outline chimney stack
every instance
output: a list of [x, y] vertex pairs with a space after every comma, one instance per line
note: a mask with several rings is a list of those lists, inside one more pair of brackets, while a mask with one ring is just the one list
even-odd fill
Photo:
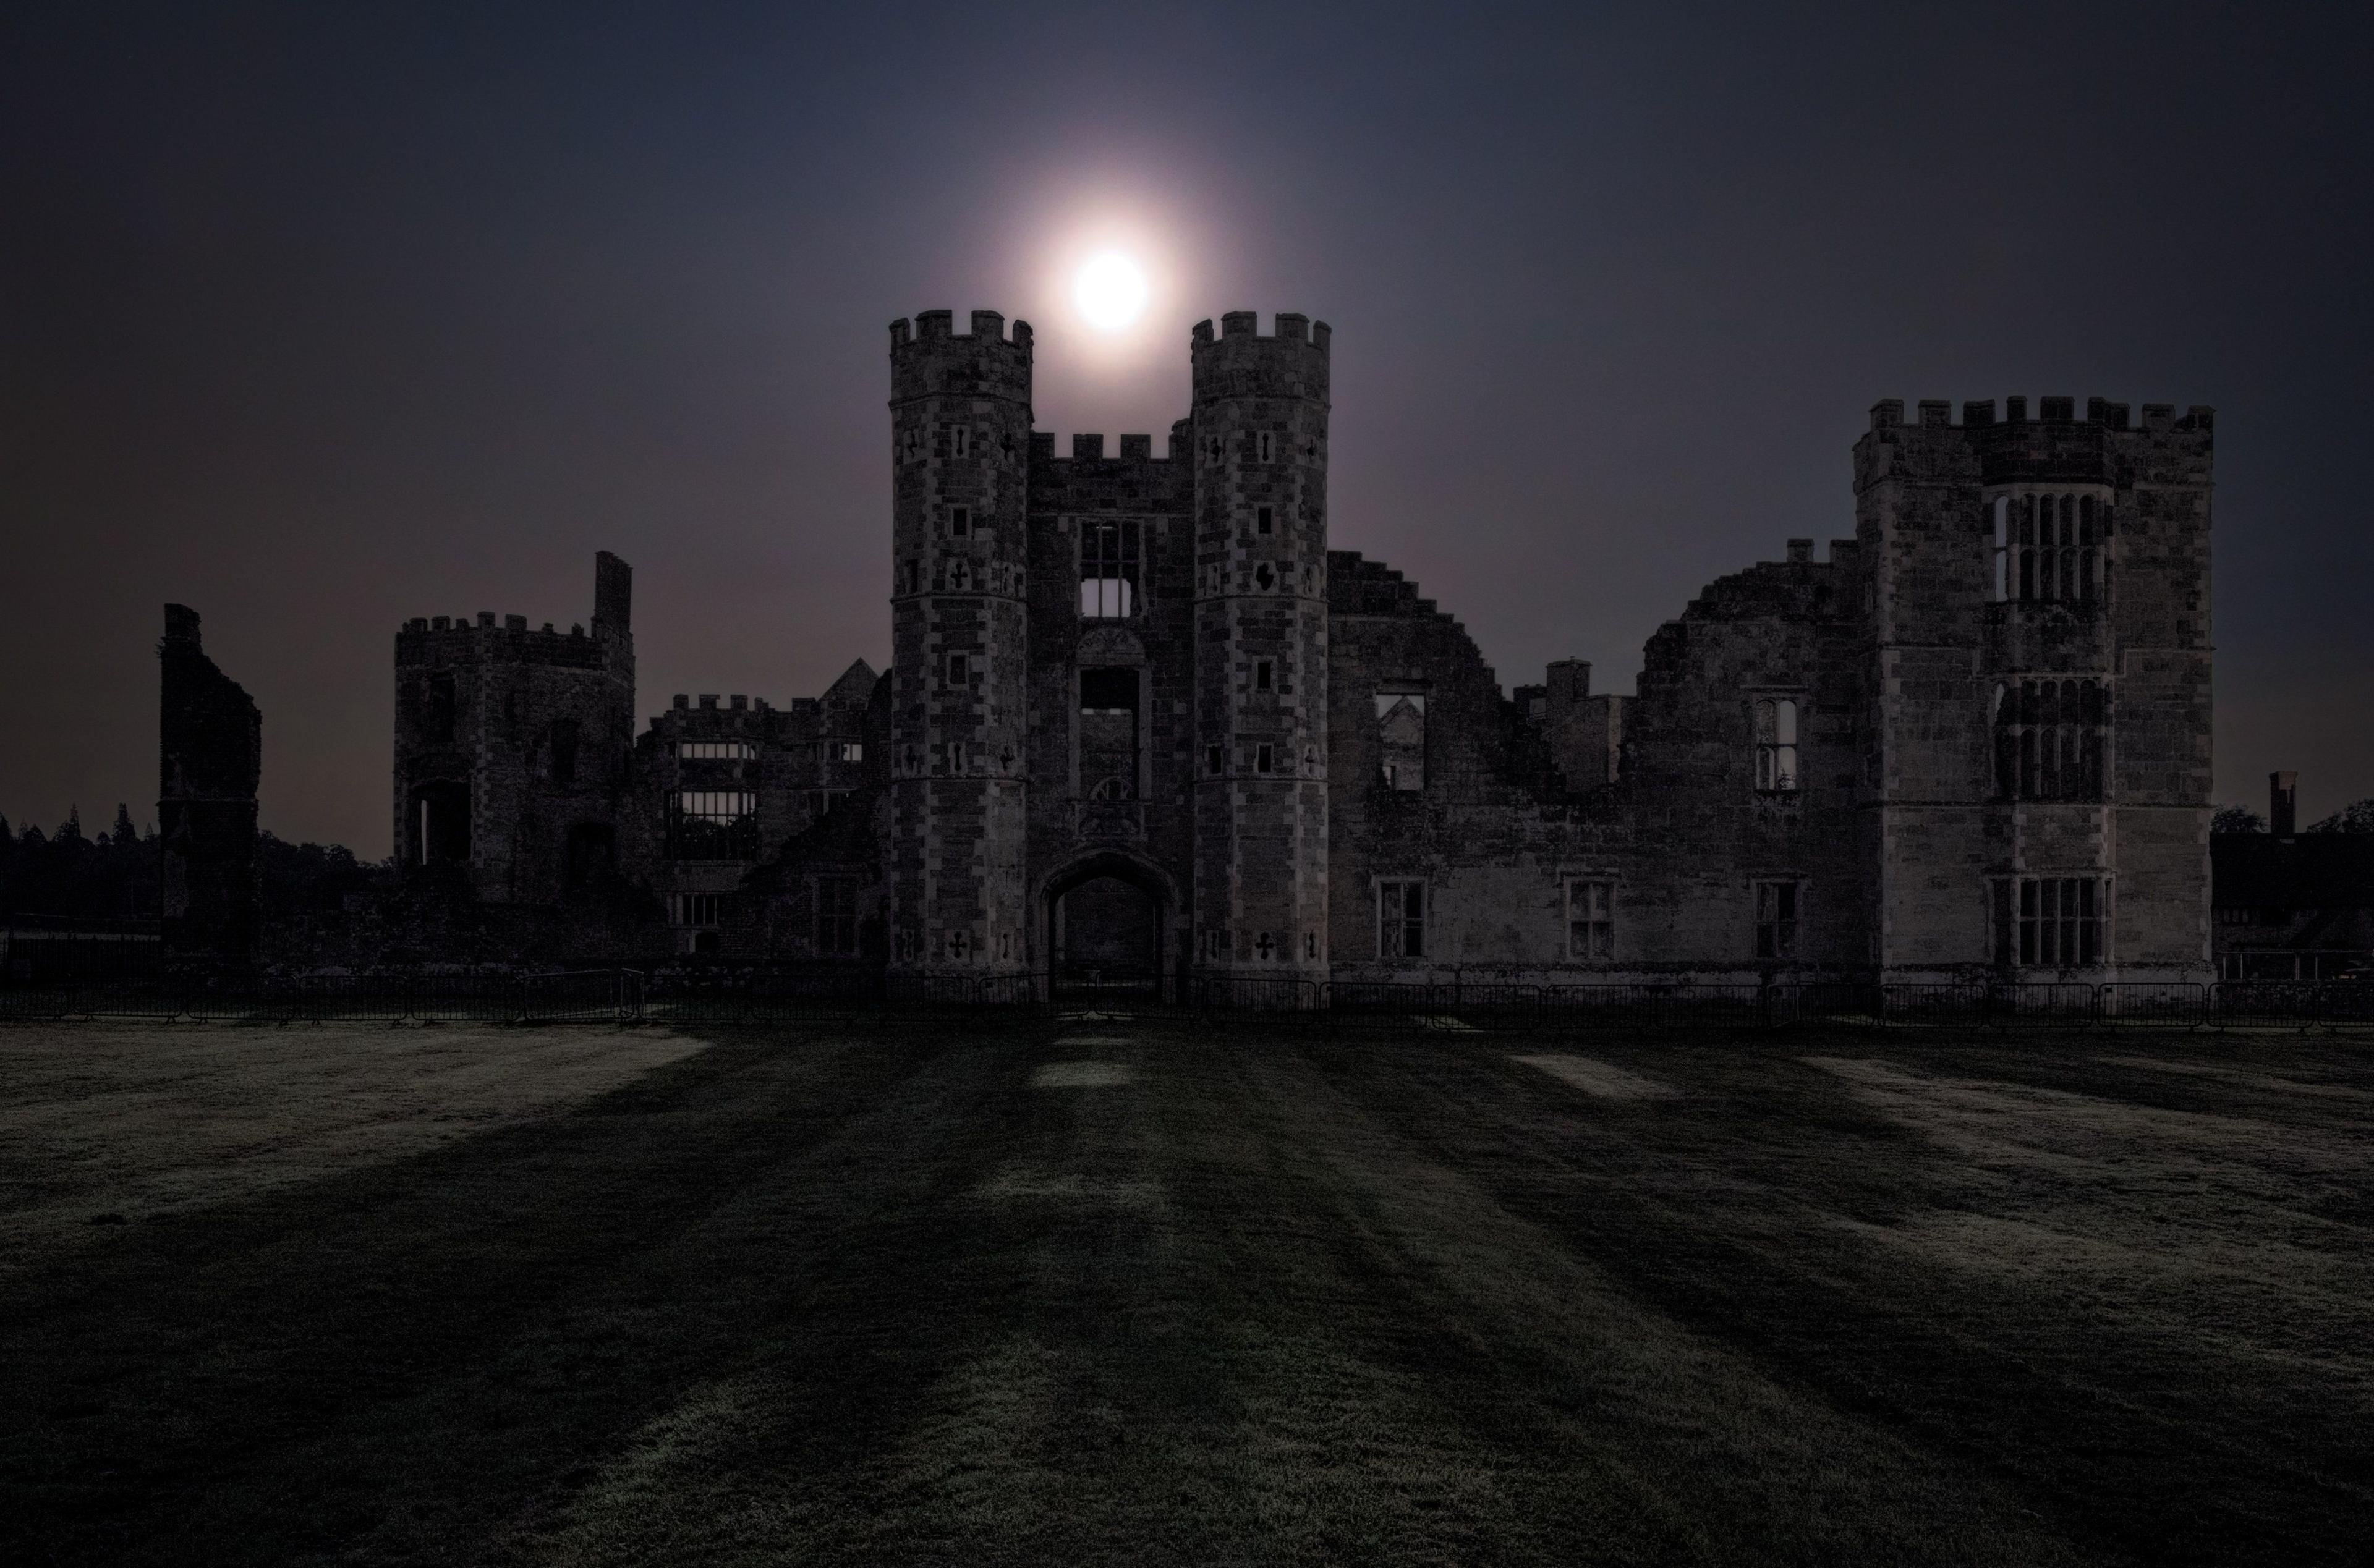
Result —
[[2282, 838], [2293, 837], [2297, 830], [2297, 772], [2277, 771], [2270, 774], [2270, 798], [2269, 826], [2272, 836]]

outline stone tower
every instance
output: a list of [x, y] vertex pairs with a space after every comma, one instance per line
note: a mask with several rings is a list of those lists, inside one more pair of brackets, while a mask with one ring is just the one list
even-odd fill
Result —
[[1031, 329], [1017, 320], [1009, 341], [998, 312], [973, 311], [970, 335], [953, 334], [951, 311], [934, 310], [891, 324], [893, 486], [893, 694], [889, 918], [894, 973], [1019, 974], [1029, 969], [1025, 875], [1027, 826], [1025, 766], [1027, 649], [1025, 564], [1031, 384]]
[[1318, 981], [1328, 977], [1327, 884], [1328, 629], [1326, 492], [1330, 328], [1297, 314], [1279, 313], [1275, 336], [1259, 336], [1253, 312], [1228, 312], [1216, 340], [1208, 320], [1193, 328], [1192, 345], [1196, 740], [1195, 838], [1193, 893], [1198, 964], [1207, 972]]
[[1969, 403], [1957, 426], [1946, 402], [1922, 402], [1909, 425], [1900, 401], [1880, 402], [1855, 451], [1858, 534], [1868, 560], [1874, 661], [1867, 683], [1870, 739], [1863, 792], [1873, 845], [1874, 963], [1893, 977], [1929, 977], [1977, 961], [2005, 972], [2080, 970], [2132, 979], [2194, 979], [2206, 973], [2210, 943], [2206, 853], [2210, 811], [2210, 537], [2214, 411], [2145, 404], [2138, 424], [2124, 403], [2045, 396], [2031, 418], [2026, 397], [2012, 397], [2000, 419], [1992, 402]]

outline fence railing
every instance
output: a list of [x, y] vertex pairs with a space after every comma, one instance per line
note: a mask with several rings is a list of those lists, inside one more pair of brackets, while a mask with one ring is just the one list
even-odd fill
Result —
[[793, 971], [605, 968], [549, 973], [214, 977], [78, 976], [29, 984], [0, 982], [0, 1021], [118, 1018], [266, 1024], [324, 1021], [396, 1022], [762, 1024], [807, 1018], [1022, 1019], [1059, 1010], [1121, 1010], [1166, 1018], [1253, 1019], [1346, 1032], [1411, 1030], [1533, 1033], [1627, 1028], [1771, 1028], [1804, 1024], [1956, 1028], [2299, 1028], [2374, 1026], [2374, 984], [2359, 981], [1956, 983], [1790, 982], [1765, 985], [1648, 982], [1538, 984], [1468, 978], [1327, 981], [1245, 976], [1197, 976], [1147, 989], [1078, 990], [1045, 974], [901, 976], [847, 965]]

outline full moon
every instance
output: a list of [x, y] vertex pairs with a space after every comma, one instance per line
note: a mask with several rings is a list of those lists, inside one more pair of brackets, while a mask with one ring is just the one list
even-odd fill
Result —
[[1075, 300], [1083, 316], [1096, 328], [1109, 332], [1119, 331], [1134, 322], [1144, 310], [1149, 294], [1146, 275], [1134, 261], [1122, 253], [1107, 252], [1092, 257], [1079, 269], [1075, 287]]

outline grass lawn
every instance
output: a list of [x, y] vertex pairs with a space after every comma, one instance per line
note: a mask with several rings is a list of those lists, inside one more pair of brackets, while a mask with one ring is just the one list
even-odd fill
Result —
[[1014, 1032], [71, 1027], [0, 1029], [0, 1563], [1894, 1563], [2367, 1564], [2374, 1552], [2374, 1053], [2367, 1042], [2285, 1036], [1946, 1037], [1907, 1033], [1327, 1040], [1240, 1029], [1211, 1035], [1084, 1020]]

